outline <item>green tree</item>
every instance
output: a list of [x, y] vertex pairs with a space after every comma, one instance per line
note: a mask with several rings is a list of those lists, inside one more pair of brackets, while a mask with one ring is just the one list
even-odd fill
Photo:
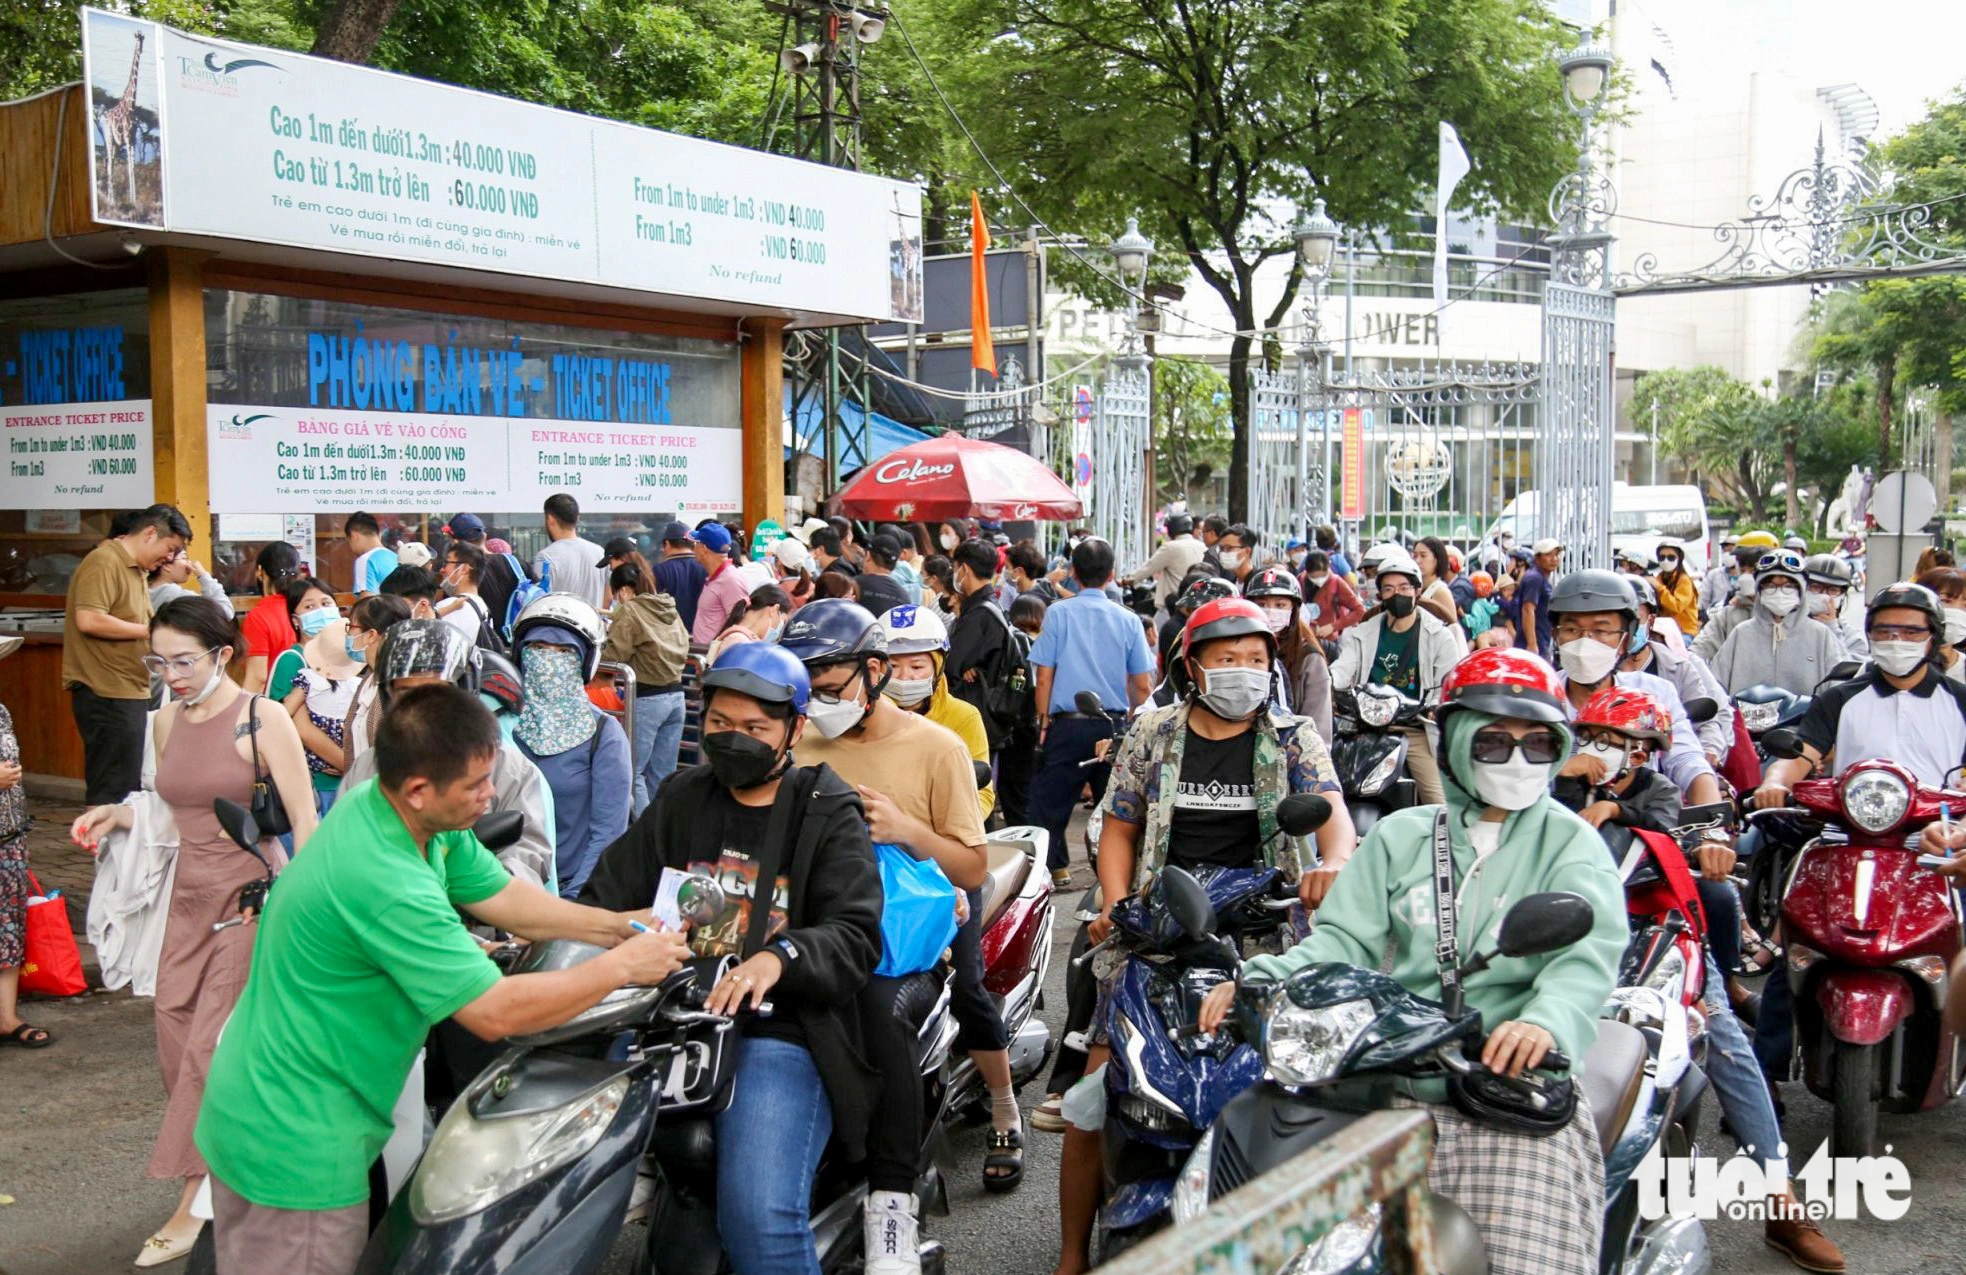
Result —
[[1538, 0], [985, 0], [931, 8], [910, 0], [903, 13], [912, 26], [932, 31], [936, 68], [966, 120], [1021, 197], [1044, 222], [1109, 239], [1133, 212], [1183, 274], [1192, 267], [1222, 299], [1234, 321], [1228, 369], [1234, 430], [1230, 509], [1239, 516], [1247, 509], [1248, 372], [1261, 335], [1280, 326], [1294, 302], [1302, 274], [1294, 262], [1281, 292], [1256, 277], [1264, 264], [1291, 253], [1291, 209], [1322, 195], [1333, 217], [1361, 228], [1398, 226], [1429, 198], [1436, 178], [1438, 121], [1454, 122], [1475, 164], [1456, 200], [1471, 208], [1526, 214], [1543, 206], [1552, 183], [1574, 160], [1575, 125], [1563, 104], [1552, 55], [1569, 37]]
[[1161, 506], [1185, 499], [1193, 509], [1202, 502], [1193, 492], [1200, 490], [1229, 462], [1233, 431], [1227, 380], [1219, 370], [1204, 362], [1162, 357], [1153, 364], [1154, 445], [1156, 450], [1156, 500]]
[[1641, 375], [1634, 384], [1633, 401], [1648, 410], [1655, 399], [1659, 404], [1659, 434], [1664, 451], [1722, 490], [1757, 522], [1766, 518], [1766, 503], [1782, 473], [1782, 440], [1776, 420], [1754, 388], [1711, 365], [1687, 369], [1668, 369]]

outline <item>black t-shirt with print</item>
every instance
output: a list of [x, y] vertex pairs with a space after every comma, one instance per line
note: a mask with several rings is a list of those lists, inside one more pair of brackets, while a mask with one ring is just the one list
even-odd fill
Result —
[[1252, 867], [1261, 862], [1259, 828], [1254, 789], [1254, 748], [1257, 732], [1251, 728], [1225, 740], [1210, 740], [1188, 729], [1169, 835], [1169, 862], [1188, 869], [1200, 866]]
[[1421, 626], [1416, 622], [1403, 633], [1396, 632], [1390, 623], [1383, 623], [1369, 681], [1397, 690], [1412, 698], [1419, 699], [1418, 642]]
[[[721, 787], [705, 805], [702, 818], [690, 822], [692, 837], [688, 850], [689, 871], [716, 879], [727, 896], [727, 907], [718, 921], [692, 929], [691, 949], [697, 955], [739, 954], [748, 930], [771, 808], [742, 805]], [[743, 1027], [747, 1034], [805, 1043], [796, 1015], [788, 1013], [767, 1018], [746, 1016]], [[790, 877], [781, 874], [776, 879], [767, 939], [786, 930]]]

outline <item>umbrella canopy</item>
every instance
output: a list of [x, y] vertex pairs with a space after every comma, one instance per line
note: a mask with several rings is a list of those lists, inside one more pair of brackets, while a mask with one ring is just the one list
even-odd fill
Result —
[[834, 504], [845, 516], [883, 521], [930, 521], [953, 518], [1074, 520], [1082, 515], [1082, 504], [1069, 487], [1034, 457], [1009, 447], [950, 433], [897, 449], [866, 468], [836, 496]]

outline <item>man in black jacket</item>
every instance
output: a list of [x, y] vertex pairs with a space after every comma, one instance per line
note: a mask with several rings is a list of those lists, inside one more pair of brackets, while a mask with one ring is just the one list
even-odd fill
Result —
[[982, 717], [994, 765], [1005, 740], [1005, 725], [990, 712], [989, 691], [1003, 680], [1011, 636], [1008, 621], [996, 604], [999, 564], [996, 548], [974, 537], [961, 543], [951, 556], [955, 591], [960, 600], [959, 611], [949, 630], [950, 644], [946, 667], [950, 693], [975, 707]]
[[820, 1271], [807, 1212], [816, 1166], [831, 1134], [851, 1160], [862, 1157], [876, 1079], [864, 1060], [856, 997], [881, 957], [882, 887], [860, 797], [828, 768], [793, 766], [790, 752], [803, 732], [811, 685], [803, 666], [780, 646], [742, 643], [724, 652], [703, 678], [705, 764], [678, 771], [662, 784], [644, 814], [603, 855], [580, 895], [583, 902], [623, 899], [630, 908], [657, 902], [665, 874], [687, 872], [713, 876], [730, 896], [725, 915], [692, 931], [691, 947], [699, 956], [732, 953], [744, 958], [712, 991], [706, 1008], [730, 1014], [771, 997], [774, 1013], [744, 1020], [738, 1045], [738, 1079], [731, 1106], [716, 1119], [719, 1180], [717, 1224], [736, 1275]]

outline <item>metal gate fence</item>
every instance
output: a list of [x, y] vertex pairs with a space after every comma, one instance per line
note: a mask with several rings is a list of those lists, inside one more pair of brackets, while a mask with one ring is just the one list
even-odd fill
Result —
[[1094, 418], [1089, 519], [1082, 520], [1093, 532], [1113, 545], [1118, 570], [1123, 571], [1143, 561], [1153, 551], [1146, 517], [1151, 502], [1147, 491], [1146, 456], [1152, 445], [1150, 411], [1150, 369], [1143, 361], [1113, 368], [1104, 379]]
[[1525, 528], [1518, 531], [1518, 542], [1554, 538], [1565, 546], [1564, 568], [1609, 568], [1614, 416], [1612, 356], [1615, 325], [1615, 296], [1608, 291], [1574, 286], [1551, 280], [1544, 296], [1542, 348], [1543, 413], [1537, 437], [1535, 469], [1539, 504]]

